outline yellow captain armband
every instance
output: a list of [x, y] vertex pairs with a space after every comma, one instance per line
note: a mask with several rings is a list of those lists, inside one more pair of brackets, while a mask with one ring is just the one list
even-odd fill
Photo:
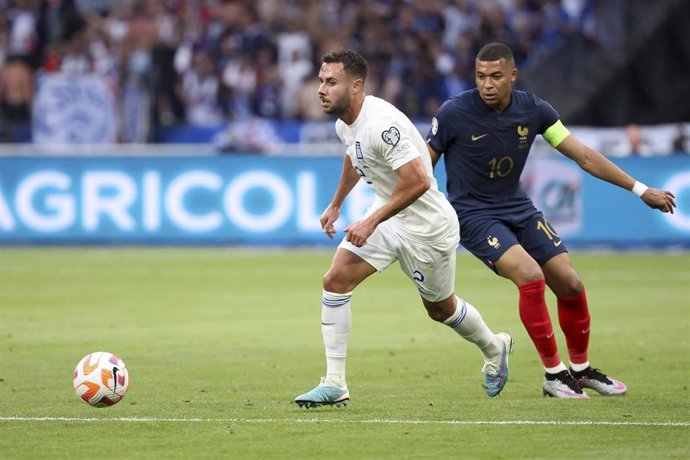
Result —
[[570, 131], [564, 126], [560, 120], [558, 120], [546, 130], [543, 135], [544, 139], [555, 149], [569, 134], [570, 136]]

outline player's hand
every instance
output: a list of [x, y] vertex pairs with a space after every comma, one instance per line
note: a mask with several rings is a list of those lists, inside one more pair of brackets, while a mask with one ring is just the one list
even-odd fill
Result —
[[349, 225], [343, 230], [347, 233], [346, 240], [355, 246], [360, 247], [364, 246], [366, 244], [367, 240], [375, 230], [376, 226], [366, 220], [364, 220]]
[[329, 205], [326, 209], [322, 214], [320, 218], [320, 223], [324, 233], [332, 240], [336, 231], [334, 224], [340, 216], [340, 209], [334, 208]]
[[662, 212], [667, 213], [665, 212], [673, 213], [676, 206], [674, 194], [669, 191], [666, 191], [652, 188], [648, 188], [640, 198], [651, 208], [660, 210]]

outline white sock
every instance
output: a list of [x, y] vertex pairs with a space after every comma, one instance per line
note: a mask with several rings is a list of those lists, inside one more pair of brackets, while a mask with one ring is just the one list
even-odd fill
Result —
[[545, 368], [546, 373], [552, 374], [556, 374], [563, 371], [568, 370], [562, 362], [560, 364], [555, 367], [549, 368]]
[[457, 332], [461, 337], [478, 346], [485, 361], [495, 357], [500, 351], [498, 340], [493, 332], [488, 327], [482, 318], [478, 310], [469, 303], [456, 296], [457, 304], [456, 311], [443, 322]]
[[344, 385], [346, 362], [347, 346], [352, 326], [351, 303], [350, 305], [351, 292], [342, 294], [329, 292], [324, 290], [322, 300], [322, 332], [325, 350], [327, 369], [326, 374], [326, 378], [330, 380], [336, 380]]
[[589, 361], [587, 361], [579, 364], [573, 363], [571, 361], [570, 365], [573, 371], [577, 372], [581, 372], [588, 368], [590, 365]]

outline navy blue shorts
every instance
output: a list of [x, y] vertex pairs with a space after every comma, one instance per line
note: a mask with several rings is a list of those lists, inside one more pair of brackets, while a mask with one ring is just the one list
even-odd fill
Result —
[[523, 213], [513, 221], [510, 215], [500, 217], [492, 216], [474, 216], [460, 220], [461, 245], [495, 271], [495, 263], [509, 248], [516, 244], [520, 244], [537, 262], [541, 266], [557, 254], [567, 252], [567, 248], [554, 229], [544, 217], [542, 213], [536, 209], [526, 217]]

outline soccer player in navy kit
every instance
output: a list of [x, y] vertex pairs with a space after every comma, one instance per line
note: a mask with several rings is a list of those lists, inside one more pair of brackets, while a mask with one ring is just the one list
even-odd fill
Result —
[[[651, 208], [672, 213], [676, 204], [672, 192], [650, 188], [634, 179], [599, 153], [581, 143], [561, 122], [557, 113], [548, 103], [529, 93], [511, 89], [517, 74], [511, 49], [502, 43], [491, 43], [480, 49], [475, 62], [477, 88], [463, 92], [445, 102], [432, 121], [427, 143], [434, 165], [443, 153], [446, 168], [448, 197], [458, 214], [462, 245], [501, 276], [510, 279], [519, 289], [519, 315], [539, 354], [545, 369], [543, 389], [545, 395], [561, 398], [590, 398], [581, 388], [590, 388], [602, 395], [623, 395], [627, 389], [623, 383], [590, 366], [588, 353], [590, 330], [590, 319], [584, 286], [571, 264], [565, 244], [520, 186], [519, 180], [531, 146], [537, 134], [541, 134], [549, 144], [593, 176], [634, 192]], [[559, 356], [554, 331], [545, 300], [545, 285], [556, 294], [559, 324], [565, 335], [571, 369], [566, 368]]]

